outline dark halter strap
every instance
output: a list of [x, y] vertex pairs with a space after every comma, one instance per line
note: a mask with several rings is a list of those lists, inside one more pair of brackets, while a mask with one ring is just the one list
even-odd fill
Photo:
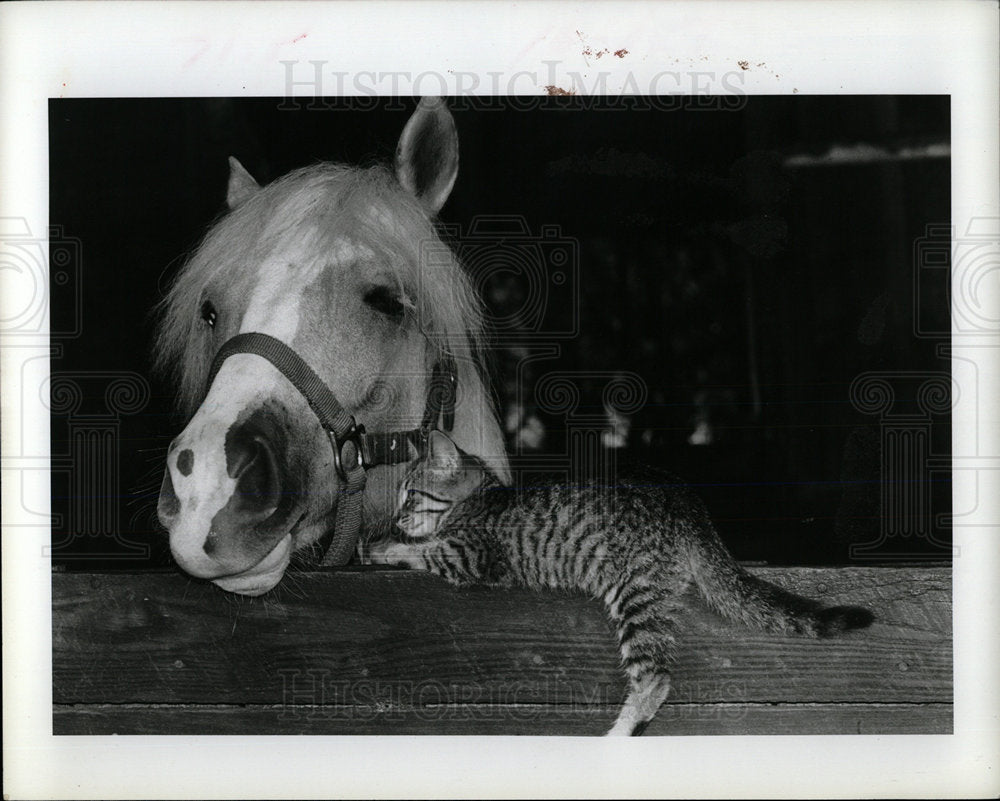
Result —
[[347, 563], [355, 551], [362, 523], [362, 506], [367, 469], [375, 466], [397, 464], [411, 460], [410, 445], [414, 446], [419, 454], [424, 454], [428, 433], [440, 422], [443, 430], [452, 430], [454, 423], [457, 375], [453, 358], [444, 357], [435, 363], [428, 390], [424, 414], [419, 428], [397, 432], [369, 433], [343, 408], [329, 388], [300, 356], [286, 344], [267, 334], [254, 332], [238, 334], [224, 343], [213, 360], [206, 385], [207, 393], [225, 359], [237, 354], [253, 354], [264, 358], [283, 374], [304, 397], [326, 431], [333, 449], [336, 470], [341, 481], [333, 538], [322, 561], [325, 566], [341, 566]]

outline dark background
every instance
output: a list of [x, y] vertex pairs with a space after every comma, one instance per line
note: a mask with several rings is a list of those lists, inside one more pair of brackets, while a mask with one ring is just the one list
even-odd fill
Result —
[[[924, 470], [907, 478], [926, 497], [924, 534], [882, 539], [885, 422], [851, 405], [850, 382], [868, 370], [895, 374], [896, 413], [909, 414], [928, 432], [928, 452], [947, 461], [950, 437], [948, 415], [922, 416], [914, 401], [920, 375], [949, 370], [937, 348], [948, 341], [949, 158], [884, 156], [950, 139], [948, 97], [767, 97], [649, 101], [554, 98], [510, 108], [502, 101], [453, 101], [462, 157], [458, 181], [441, 217], [449, 237], [472, 264], [498, 325], [493, 371], [504, 414], [518, 397], [544, 439], [534, 448], [510, 442], [521, 463], [565, 452], [566, 419], [533, 398], [534, 383], [554, 369], [578, 374], [582, 400], [576, 413], [600, 416], [602, 384], [618, 370], [641, 375], [648, 392], [646, 405], [632, 414], [626, 455], [668, 468], [699, 486], [727, 543], [739, 559], [805, 564], [849, 563], [851, 543], [875, 545], [866, 558], [899, 561], [949, 558], [950, 475]], [[171, 412], [172, 388], [151, 375], [152, 310], [174, 273], [224, 207], [228, 155], [236, 155], [261, 184], [318, 159], [360, 163], [389, 158], [414, 104], [410, 99], [284, 110], [279, 99], [50, 100], [50, 218], [52, 225], [53, 561], [64, 567], [159, 565], [170, 561], [154, 510], [166, 445], [185, 423]], [[556, 291], [529, 314], [516, 266], [497, 270], [492, 254], [545, 261], [561, 242], [578, 253], [569, 276], [579, 304]], [[882, 156], [831, 163], [797, 165], [794, 158], [861, 144]], [[123, 377], [140, 387], [129, 403], [109, 404], [108, 386]], [[521, 233], [472, 227], [477, 214], [498, 216]], [[70, 408], [56, 401], [60, 376], [80, 388]], [[524, 358], [555, 341], [561, 355], [524, 366]], [[709, 443], [689, 443], [700, 420]], [[925, 252], [946, 254], [927, 270]]]

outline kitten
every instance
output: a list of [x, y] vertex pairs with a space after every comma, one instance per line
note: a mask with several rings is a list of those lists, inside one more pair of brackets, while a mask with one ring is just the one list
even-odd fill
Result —
[[789, 593], [746, 572], [732, 558], [720, 540], [701, 501], [679, 483], [620, 483], [611, 489], [589, 481], [577, 486], [540, 484], [517, 488], [507, 487], [478, 459], [460, 450], [444, 433], [431, 432], [426, 455], [415, 462], [399, 490], [397, 526], [407, 541], [374, 543], [370, 560], [432, 572], [457, 585], [478, 584], [579, 589], [603, 600], [614, 626], [630, 690], [610, 735], [639, 735], [668, 696], [676, 620], [684, 613], [683, 594], [692, 582], [717, 613], [757, 629], [817, 637], [868, 626], [875, 619], [870, 611], [855, 606], [823, 608], [818, 602]]

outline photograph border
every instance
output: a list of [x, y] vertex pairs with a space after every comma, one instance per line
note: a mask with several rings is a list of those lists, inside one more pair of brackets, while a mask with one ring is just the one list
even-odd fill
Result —
[[[959, 235], [982, 230], [998, 238], [998, 72], [996, 4], [972, 1], [911, 3], [606, 3], [568, 7], [555, 4], [413, 3], [29, 3], [0, 5], [0, 96], [4, 105], [0, 157], [0, 221], [21, 220], [29, 233], [43, 239], [48, 229], [47, 105], [49, 97], [232, 96], [298, 97], [444, 94], [456, 96], [579, 94], [950, 94], [952, 98], [952, 224]], [[952, 360], [973, 365], [975, 385], [961, 387], [953, 412], [955, 724], [954, 735], [798, 737], [641, 738], [615, 742], [593, 738], [435, 737], [52, 737], [51, 608], [48, 508], [49, 417], [38, 392], [23, 391], [25, 380], [41, 388], [51, 347], [47, 329], [2, 339], [3, 442], [4, 792], [12, 798], [343, 797], [618, 797], [872, 797], [990, 797], [1000, 789], [997, 669], [1000, 645], [988, 634], [1000, 628], [999, 554], [997, 537], [1000, 460], [997, 405], [986, 400], [1000, 397], [995, 311], [1000, 307], [996, 284], [976, 277], [953, 292]], [[35, 301], [0, 292], [0, 320]], [[310, 65], [316, 78], [300, 78], [291, 65]], [[996, 277], [996, 251], [983, 270]]]

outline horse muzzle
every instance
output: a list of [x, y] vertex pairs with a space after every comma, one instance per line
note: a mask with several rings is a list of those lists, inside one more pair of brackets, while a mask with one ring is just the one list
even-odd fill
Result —
[[[303, 505], [301, 488], [290, 486], [292, 476], [321, 476], [332, 467], [330, 496], [324, 507], [337, 509], [332, 540], [322, 564], [342, 566], [353, 556], [361, 527], [365, 471], [372, 466], [398, 464], [423, 451], [428, 431], [440, 422], [448, 430], [454, 422], [456, 371], [451, 357], [439, 359], [430, 377], [424, 414], [418, 429], [369, 434], [341, 405], [332, 391], [301, 357], [285, 343], [264, 333], [248, 332], [234, 336], [220, 347], [208, 372], [206, 399], [201, 409], [170, 448], [158, 506], [159, 519], [170, 532], [171, 550], [179, 566], [194, 576], [211, 579], [225, 589], [244, 594], [260, 594], [276, 584], [289, 561], [296, 526], [305, 515], [293, 516]], [[312, 410], [316, 422], [303, 428], [299, 414], [289, 415], [287, 407], [261, 405], [252, 414], [233, 405], [232, 393], [214, 383], [224, 364], [232, 357], [258, 356], [271, 364], [298, 392], [299, 404]], [[323, 464], [310, 470], [298, 461], [302, 453], [314, 452], [322, 442]], [[244, 372], [242, 385], [247, 399], [256, 395]], [[289, 459], [289, 437], [292, 441], [298, 457]], [[298, 440], [312, 432], [307, 445]], [[320, 483], [310, 479], [313, 493]], [[294, 461], [298, 467], [290, 471], [288, 461]]]
[[200, 437], [186, 431], [170, 446], [158, 504], [158, 518], [170, 533], [171, 552], [180, 567], [196, 577], [234, 584], [231, 577], [242, 576], [263, 579], [276, 571], [274, 585], [287, 565], [291, 550], [290, 520], [299, 494], [291, 485], [287, 463], [287, 449], [280, 419], [263, 407], [229, 426], [224, 435], [216, 430], [213, 437], [206, 435], [206, 428], [196, 428]]

